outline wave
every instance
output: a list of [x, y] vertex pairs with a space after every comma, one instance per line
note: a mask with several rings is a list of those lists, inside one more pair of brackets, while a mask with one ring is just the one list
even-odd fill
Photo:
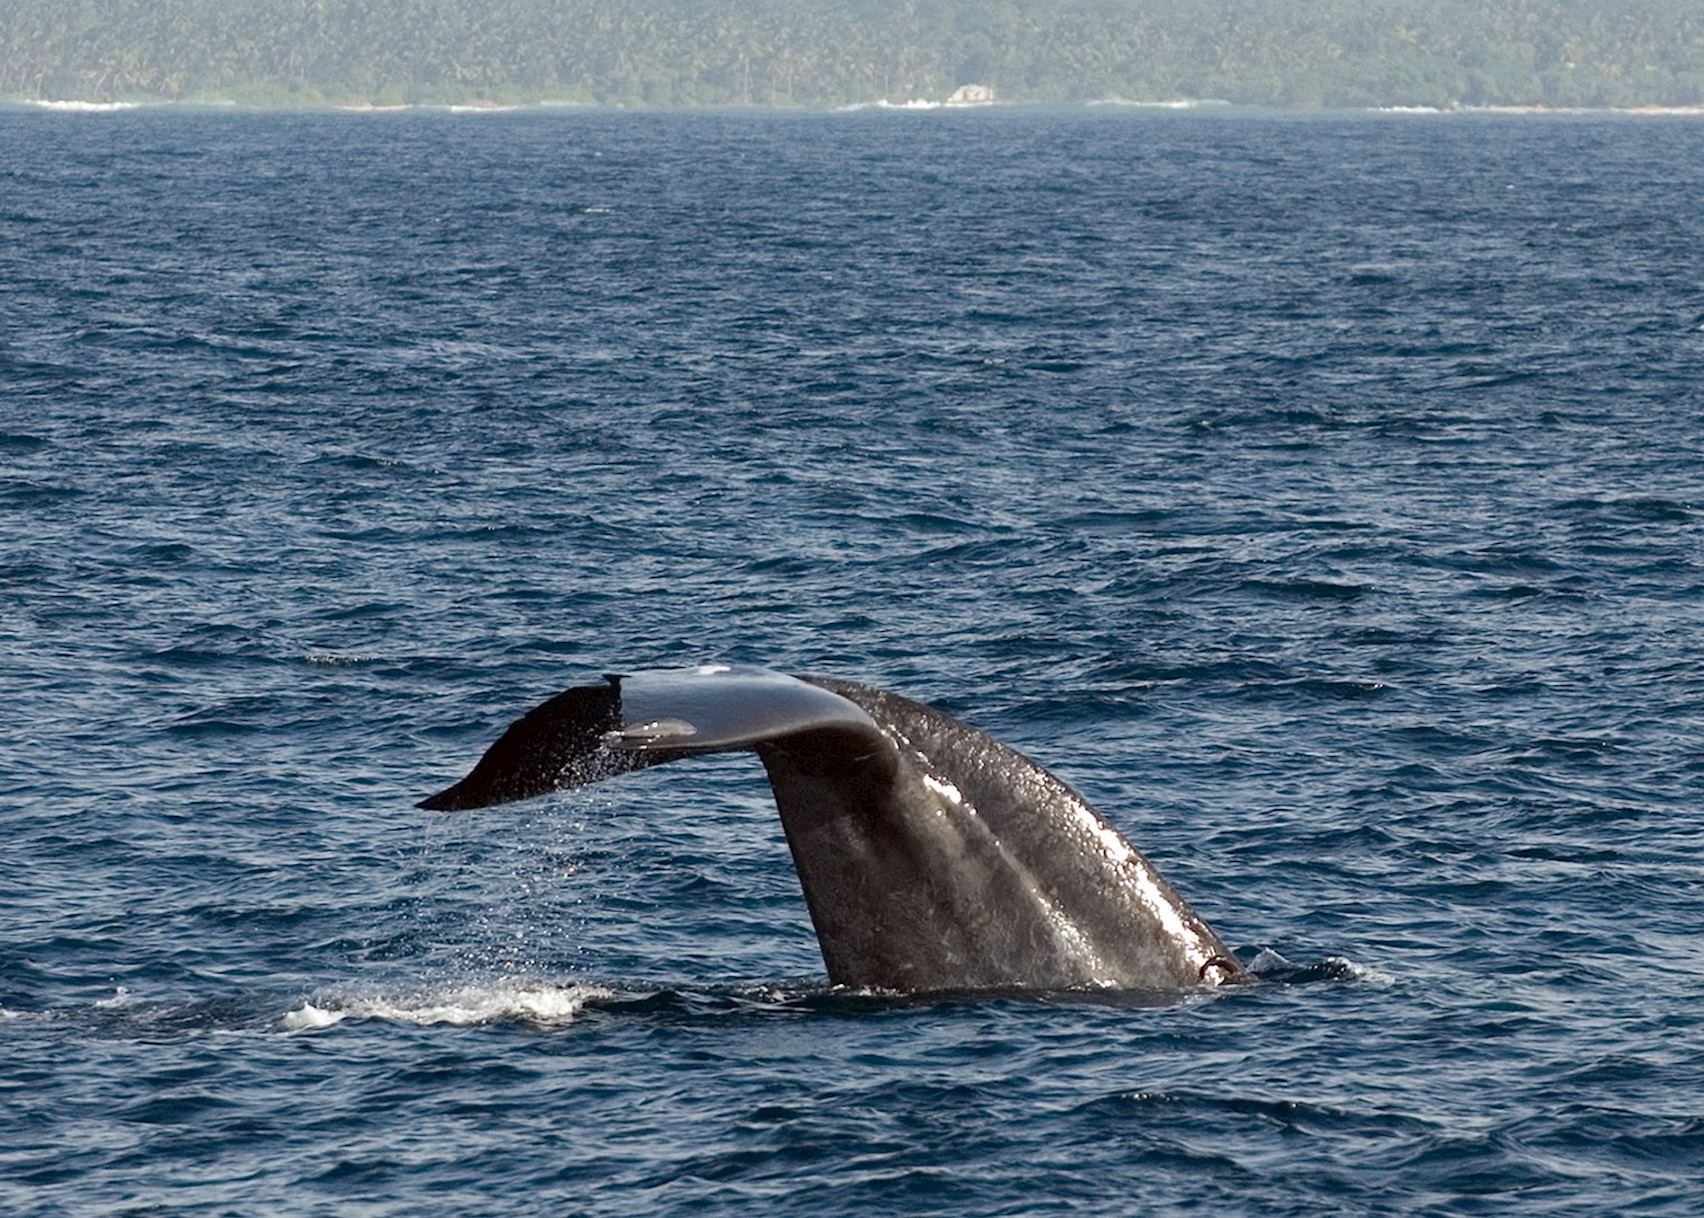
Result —
[[140, 108], [143, 103], [118, 101], [108, 102], [68, 99], [31, 99], [25, 104], [42, 109], [64, 112], [83, 112], [87, 113], [124, 111]]
[[530, 980], [506, 979], [483, 985], [464, 985], [449, 989], [390, 996], [330, 996], [306, 1001], [282, 1017], [283, 1030], [295, 1032], [325, 1029], [348, 1020], [375, 1020], [421, 1026], [438, 1025], [470, 1026], [494, 1023], [516, 1023], [539, 1027], [561, 1026], [573, 1020], [590, 1000], [615, 998], [614, 991], [591, 985]]
[[944, 101], [919, 98], [897, 101], [882, 99], [871, 102], [851, 103], [835, 107], [836, 112], [847, 113], [868, 110], [905, 111], [922, 111], [976, 109], [1000, 105], [991, 95], [985, 96], [981, 94], [965, 95], [956, 92], [953, 96]]
[[1167, 110], [1190, 110], [1207, 107], [1226, 107], [1233, 103], [1223, 99], [1210, 99], [1182, 98], [1158, 100], [1148, 100], [1130, 99], [1115, 95], [1106, 98], [1091, 100], [1086, 103], [1089, 107], [1116, 107]]
[[[440, 104], [402, 103], [398, 104], [376, 104], [368, 102], [352, 102], [337, 105], [332, 108], [345, 113], [370, 114], [386, 114], [419, 111], [458, 114], [490, 114], [514, 112], [524, 108], [520, 105], [483, 102]], [[541, 105], [557, 105], [565, 103], [541, 103]]]
[[882, 99], [871, 102], [852, 103], [836, 107], [837, 112], [845, 113], [872, 110], [913, 111], [925, 111], [945, 109], [948, 103], [917, 98], [898, 102]]

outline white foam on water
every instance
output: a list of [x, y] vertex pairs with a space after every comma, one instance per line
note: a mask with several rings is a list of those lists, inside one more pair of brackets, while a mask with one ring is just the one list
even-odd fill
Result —
[[1230, 102], [1220, 99], [1181, 98], [1158, 100], [1137, 100], [1114, 96], [1087, 102], [1090, 107], [1125, 107], [1143, 109], [1176, 110], [1191, 110], [1203, 107], [1230, 106]]
[[112, 997], [98, 1000], [93, 1004], [96, 1009], [109, 1010], [120, 1009], [132, 1005], [133, 999], [127, 987], [117, 986]]
[[326, 667], [349, 666], [365, 664], [375, 659], [376, 655], [360, 653], [348, 653], [328, 651], [312, 651], [305, 654], [305, 660], [309, 665]]
[[63, 100], [47, 99], [32, 99], [28, 104], [43, 109], [66, 112], [83, 112], [87, 113], [123, 111], [139, 108], [141, 103], [131, 102], [103, 102], [68, 99]]
[[513, 1022], [545, 1027], [563, 1025], [575, 1018], [589, 999], [612, 997], [614, 992], [602, 987], [535, 980], [505, 979], [490, 983], [407, 995], [330, 997], [307, 1001], [282, 1016], [282, 1029], [292, 1032], [326, 1029], [348, 1020], [376, 1020], [420, 1026], [440, 1025], [469, 1026], [500, 1022]]
[[319, 1007], [312, 1002], [307, 1002], [301, 1007], [291, 1011], [284, 1016], [281, 1024], [286, 1031], [304, 1031], [329, 1027], [341, 1022], [350, 1014], [344, 1010]]
[[837, 107], [839, 112], [854, 112], [873, 109], [880, 110], [909, 111], [928, 111], [946, 108], [946, 103], [918, 98], [897, 102], [884, 99], [872, 102], [854, 103]]
[[1396, 982], [1396, 977], [1390, 973], [1338, 956], [1329, 956], [1324, 963], [1341, 969], [1352, 980], [1380, 986], [1393, 986]]

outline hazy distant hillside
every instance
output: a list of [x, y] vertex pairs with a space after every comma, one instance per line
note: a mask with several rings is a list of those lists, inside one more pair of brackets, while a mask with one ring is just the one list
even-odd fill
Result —
[[572, 100], [644, 105], [757, 104], [812, 105], [945, 95], [962, 82], [988, 83], [1009, 100], [1207, 97], [1284, 106], [1495, 103], [1571, 105], [1683, 105], [1704, 103], [1704, 4], [1696, 0], [1014, 0], [0, 0], [0, 97], [225, 99], [313, 103], [332, 101]]

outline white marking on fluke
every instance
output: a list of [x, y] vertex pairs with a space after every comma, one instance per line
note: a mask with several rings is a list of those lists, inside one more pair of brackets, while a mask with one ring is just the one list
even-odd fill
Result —
[[665, 718], [632, 725], [606, 733], [603, 739], [608, 744], [619, 747], [690, 738], [698, 734], [698, 730], [693, 724], [677, 718]]

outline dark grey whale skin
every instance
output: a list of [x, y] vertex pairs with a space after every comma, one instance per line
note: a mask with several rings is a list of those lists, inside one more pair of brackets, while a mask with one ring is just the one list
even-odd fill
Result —
[[596, 782], [633, 769], [705, 753], [751, 748], [765, 765], [831, 982], [851, 987], [904, 991], [1127, 989], [1168, 990], [1241, 982], [1248, 976], [1228, 949], [1138, 851], [1070, 787], [1021, 754], [934, 708], [861, 683], [821, 676], [792, 677], [762, 669], [715, 665], [607, 676], [605, 685], [571, 688], [515, 721], [464, 780], [421, 803], [427, 809], [475, 808]]

